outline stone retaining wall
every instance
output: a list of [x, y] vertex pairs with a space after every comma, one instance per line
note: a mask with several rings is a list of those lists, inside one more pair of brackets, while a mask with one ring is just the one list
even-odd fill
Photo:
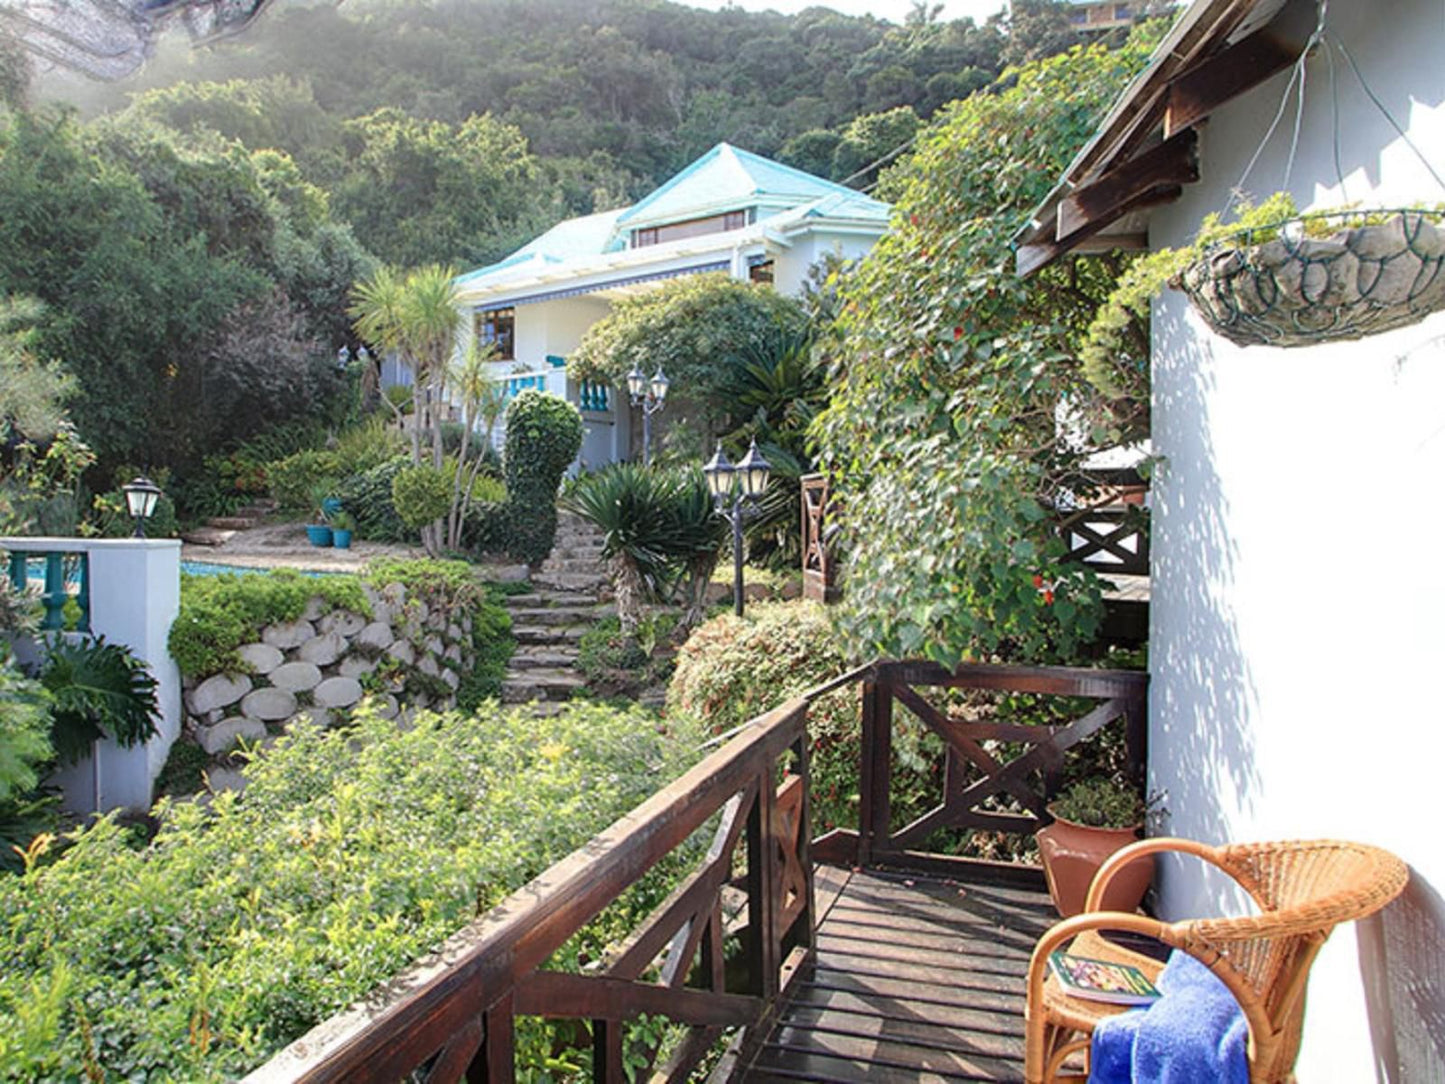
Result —
[[188, 679], [183, 687], [187, 730], [206, 753], [213, 757], [225, 755], [242, 739], [257, 742], [282, 731], [303, 714], [323, 727], [345, 721], [351, 708], [369, 691], [383, 699], [382, 713], [390, 717], [426, 708], [445, 710], [455, 706], [455, 694], [462, 676], [473, 667], [471, 615], [430, 606], [420, 598], [408, 598], [404, 585], [393, 582], [380, 590], [363, 585], [372, 609], [371, 617], [346, 610], [327, 611], [324, 599], [312, 598], [299, 620], [265, 627], [258, 641], [240, 646], [238, 652], [251, 672], [214, 675], [199, 681]]

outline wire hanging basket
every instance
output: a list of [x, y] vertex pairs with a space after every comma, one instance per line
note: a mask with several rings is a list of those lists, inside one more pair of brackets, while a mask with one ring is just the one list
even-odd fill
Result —
[[1201, 317], [1218, 333], [1239, 345], [1306, 346], [1329, 341], [1356, 339], [1412, 324], [1445, 305], [1445, 214], [1419, 210], [1390, 210], [1373, 212], [1347, 211], [1305, 215], [1268, 227], [1255, 227], [1211, 246], [1171, 284], [1186, 294]]

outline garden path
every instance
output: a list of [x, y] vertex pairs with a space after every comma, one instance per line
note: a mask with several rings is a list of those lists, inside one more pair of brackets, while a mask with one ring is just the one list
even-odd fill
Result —
[[503, 700], [514, 703], [541, 702], [550, 705], [568, 699], [587, 683], [575, 667], [581, 636], [597, 621], [616, 612], [601, 600], [608, 581], [601, 557], [602, 536], [594, 526], [569, 513], [561, 513], [552, 552], [532, 580], [535, 590], [527, 594], [510, 596], [506, 599], [518, 645], [502, 684]]

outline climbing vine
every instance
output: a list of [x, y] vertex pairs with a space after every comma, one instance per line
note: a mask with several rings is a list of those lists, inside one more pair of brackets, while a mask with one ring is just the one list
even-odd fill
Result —
[[[1083, 48], [1009, 72], [995, 87], [952, 106], [921, 136], [916, 153], [884, 178], [883, 193], [895, 206], [894, 228], [842, 286], [841, 348], [832, 402], [812, 429], [839, 496], [847, 596], [838, 619], [853, 652], [927, 656], [950, 666], [968, 655], [1045, 659], [1066, 657], [1098, 632], [1102, 611], [1099, 583], [1091, 572], [1066, 564], [1051, 516], [1062, 495], [1088, 487], [1079, 470], [1088, 418], [1105, 407], [1075, 361], [1084, 331], [1123, 267], [1116, 256], [1063, 262], [1023, 281], [1015, 275], [1012, 239], [1131, 76], [1142, 67], [1159, 30], [1146, 27], [1123, 49]], [[1144, 342], [1142, 324], [1122, 331]]]

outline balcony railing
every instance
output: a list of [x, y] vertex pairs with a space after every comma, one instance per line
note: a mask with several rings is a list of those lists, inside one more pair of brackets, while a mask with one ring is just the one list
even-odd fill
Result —
[[67, 623], [64, 610], [68, 600], [75, 599], [79, 612], [74, 631], [90, 632], [90, 585], [88, 553], [78, 548], [71, 550], [59, 548], [53, 540], [37, 541], [29, 548], [12, 548], [8, 550], [8, 576], [12, 587], [22, 593], [38, 585], [43, 612], [40, 628], [45, 631], [66, 629]]
[[[245, 1084], [394, 1081], [407, 1078], [442, 1084], [463, 1080], [514, 1080], [514, 1026], [521, 1014], [591, 1021], [595, 1081], [633, 1080], [637, 1065], [623, 1066], [623, 1026], [641, 1014], [665, 1017], [687, 1031], [650, 1080], [683, 1081], [729, 1027], [742, 1029], [727, 1062], [745, 1066], [747, 1045], [766, 1032], [814, 944], [813, 860], [956, 870], [969, 860], [917, 850], [934, 830], [969, 827], [1014, 834], [1031, 832], [1049, 819], [1045, 807], [1058, 787], [1064, 753], [1122, 719], [1130, 766], [1143, 771], [1145, 674], [1084, 669], [969, 666], [953, 672], [922, 662], [877, 662], [846, 674], [741, 726], [698, 765], [448, 941], [439, 953], [413, 966], [352, 1009], [325, 1022], [247, 1077]], [[811, 841], [808, 712], [819, 697], [860, 684], [860, 830], [840, 830]], [[550, 956], [713, 817], [718, 819], [705, 857], [592, 974], [572, 974], [546, 968]], [[901, 705], [943, 740], [947, 751], [938, 807], [903, 827], [891, 824], [895, 708]], [[1084, 714], [1048, 725], [965, 721], [926, 698], [926, 690], [975, 689], [1096, 701]]]

